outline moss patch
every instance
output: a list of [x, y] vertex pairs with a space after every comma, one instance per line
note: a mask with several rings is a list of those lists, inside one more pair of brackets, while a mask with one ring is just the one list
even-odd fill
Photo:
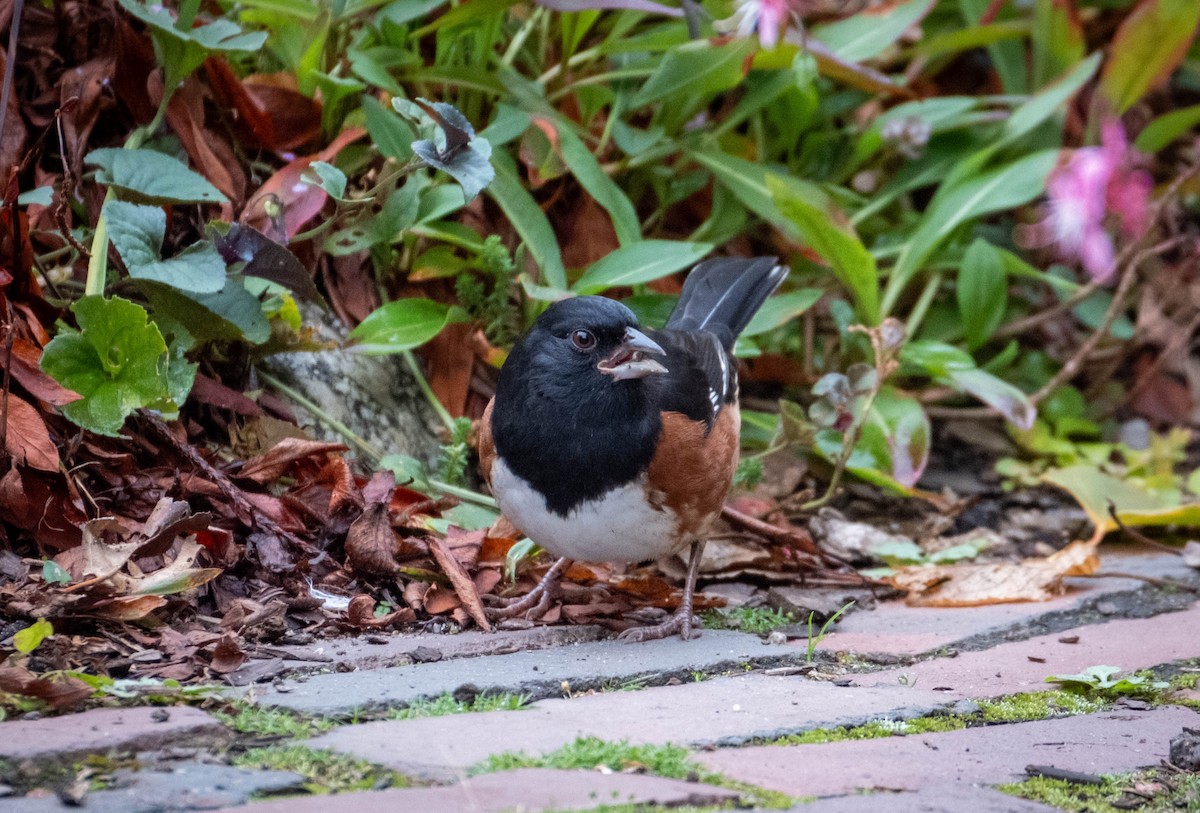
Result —
[[1134, 808], [1141, 813], [1176, 813], [1180, 811], [1200, 811], [1200, 775], [1170, 771], [1160, 768], [1152, 768], [1137, 773], [1105, 776], [1103, 785], [1074, 784], [1060, 780], [1037, 777], [1020, 782], [998, 786], [998, 790], [1019, 797], [1047, 804], [1063, 810], [1081, 813], [1122, 813]]
[[410, 783], [405, 776], [365, 761], [326, 750], [299, 745], [283, 745], [251, 749], [235, 758], [233, 764], [240, 767], [288, 771], [305, 777], [304, 787], [310, 794], [321, 794], [389, 787], [407, 787]]
[[700, 614], [706, 629], [722, 629], [737, 630], [760, 635], [769, 633], [778, 628], [794, 623], [796, 619], [794, 615], [785, 611], [768, 608], [722, 608], [706, 611]]
[[420, 700], [402, 708], [389, 712], [389, 719], [399, 720], [450, 715], [463, 713], [497, 711], [508, 711], [521, 709], [529, 702], [527, 696], [508, 693], [493, 694], [481, 694], [469, 701], [458, 700], [448, 693], [431, 700]]
[[334, 722], [325, 719], [304, 717], [288, 712], [239, 702], [227, 710], [214, 712], [214, 716], [228, 727], [240, 733], [258, 736], [295, 738], [308, 737], [328, 730], [334, 727]]

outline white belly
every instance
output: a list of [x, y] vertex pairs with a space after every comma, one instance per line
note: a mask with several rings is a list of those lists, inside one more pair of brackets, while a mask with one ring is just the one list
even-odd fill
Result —
[[669, 512], [651, 507], [646, 500], [642, 480], [614, 490], [601, 498], [582, 503], [564, 517], [549, 511], [543, 497], [498, 458], [492, 469], [491, 488], [504, 515], [534, 542], [555, 555], [583, 561], [608, 562], [634, 562], [658, 559], [675, 553], [687, 540], [677, 538], [674, 519]]

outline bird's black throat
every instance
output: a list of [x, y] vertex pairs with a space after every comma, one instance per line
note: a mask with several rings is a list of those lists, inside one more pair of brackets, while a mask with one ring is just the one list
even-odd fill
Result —
[[585, 376], [566, 376], [538, 366], [533, 358], [510, 358], [500, 375], [492, 418], [492, 433], [497, 452], [509, 469], [542, 494], [550, 511], [564, 517], [582, 503], [600, 497], [614, 488], [629, 483], [648, 469], [661, 428], [661, 414], [651, 402], [644, 380], [616, 381], [599, 373]]

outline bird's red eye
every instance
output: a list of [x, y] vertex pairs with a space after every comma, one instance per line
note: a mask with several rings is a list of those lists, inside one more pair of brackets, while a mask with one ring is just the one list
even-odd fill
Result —
[[589, 350], [595, 346], [596, 342], [596, 338], [590, 331], [583, 329], [578, 329], [572, 332], [571, 338], [575, 347], [581, 350]]

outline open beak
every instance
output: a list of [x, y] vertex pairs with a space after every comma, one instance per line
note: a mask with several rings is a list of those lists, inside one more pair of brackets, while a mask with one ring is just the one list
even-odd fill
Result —
[[646, 354], [665, 355], [665, 351], [658, 344], [636, 329], [627, 328], [622, 342], [611, 355], [598, 365], [599, 371], [610, 376], [616, 381], [642, 378], [650, 375], [666, 373], [668, 369], [655, 360], [646, 358]]

